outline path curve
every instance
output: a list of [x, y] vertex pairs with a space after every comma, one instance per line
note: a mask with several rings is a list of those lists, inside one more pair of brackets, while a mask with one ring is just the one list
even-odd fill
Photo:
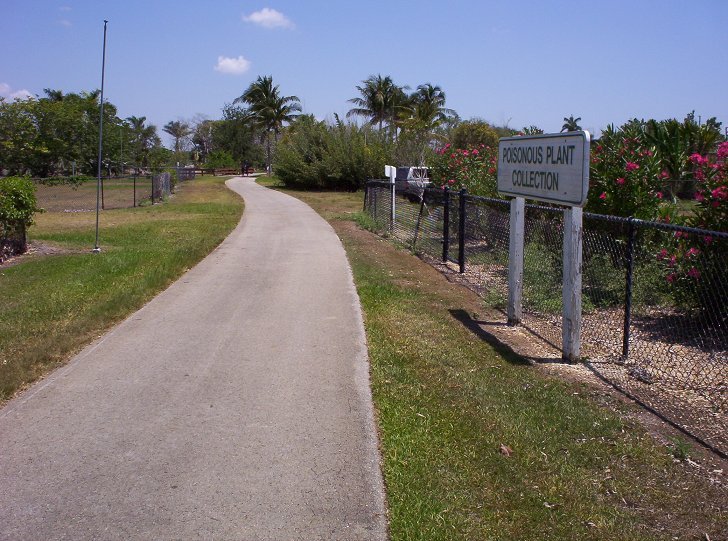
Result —
[[360, 307], [343, 247], [332, 228], [305, 204], [289, 196], [260, 187], [248, 178], [233, 178], [227, 185], [246, 199], [242, 222], [214, 252], [153, 300], [76, 357], [0, 411], [0, 539], [303, 539], [386, 539], [385, 504], [369, 384], [367, 355]]

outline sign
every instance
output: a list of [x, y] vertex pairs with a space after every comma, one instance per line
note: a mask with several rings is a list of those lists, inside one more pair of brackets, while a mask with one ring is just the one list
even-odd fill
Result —
[[503, 194], [572, 206], [582, 207], [586, 203], [589, 181], [589, 165], [590, 133], [585, 131], [554, 134], [501, 138], [499, 142], [499, 158], [497, 182], [499, 192]]

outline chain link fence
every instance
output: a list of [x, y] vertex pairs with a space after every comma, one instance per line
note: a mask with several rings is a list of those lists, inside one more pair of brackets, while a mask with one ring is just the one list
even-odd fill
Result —
[[[129, 208], [151, 204], [164, 200], [173, 192], [172, 177], [168, 171], [157, 175], [137, 175], [122, 177], [105, 177], [101, 179], [100, 190], [100, 206], [102, 210]], [[35, 179], [37, 205], [48, 212], [65, 212], [70, 213], [95, 211], [97, 203], [97, 179], [89, 179], [78, 183], [44, 184], [42, 179]], [[187, 170], [180, 180], [189, 180], [194, 179], [194, 171], [190, 174]]]
[[[727, 400], [728, 334], [728, 233], [694, 229], [633, 219], [584, 213], [582, 275], [582, 356], [592, 370], [663, 417], [724, 455], [728, 450]], [[419, 203], [396, 193], [395, 220], [391, 219], [392, 185], [383, 181], [370, 181], [366, 186], [365, 208], [379, 232], [387, 232], [428, 261], [453, 263], [469, 286], [480, 294], [490, 306], [505, 308], [508, 294], [509, 224], [510, 202], [471, 196], [461, 192], [426, 189]], [[526, 204], [523, 285], [523, 326], [556, 347], [561, 345], [563, 209]]]

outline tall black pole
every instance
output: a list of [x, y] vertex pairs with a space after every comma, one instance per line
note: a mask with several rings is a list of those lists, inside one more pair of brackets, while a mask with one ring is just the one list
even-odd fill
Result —
[[102, 59], [101, 87], [100, 100], [99, 138], [98, 150], [97, 173], [97, 194], [96, 217], [95, 246], [92, 252], [97, 253], [101, 252], [99, 245], [99, 211], [101, 196], [102, 155], [103, 133], [104, 88], [105, 57], [107, 26], [108, 21], [104, 20], [103, 48]]

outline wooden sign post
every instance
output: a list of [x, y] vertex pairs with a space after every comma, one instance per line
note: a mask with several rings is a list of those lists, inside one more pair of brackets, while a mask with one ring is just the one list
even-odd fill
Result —
[[564, 212], [563, 266], [562, 295], [563, 306], [562, 317], [562, 357], [570, 361], [577, 361], [580, 355], [582, 234], [582, 207], [586, 203], [589, 180], [590, 133], [584, 131], [555, 134], [502, 138], [499, 143], [498, 192], [516, 197], [511, 202], [509, 252], [509, 272], [508, 323], [518, 324], [522, 316], [523, 263], [524, 251], [525, 215], [525, 198], [569, 206]]

